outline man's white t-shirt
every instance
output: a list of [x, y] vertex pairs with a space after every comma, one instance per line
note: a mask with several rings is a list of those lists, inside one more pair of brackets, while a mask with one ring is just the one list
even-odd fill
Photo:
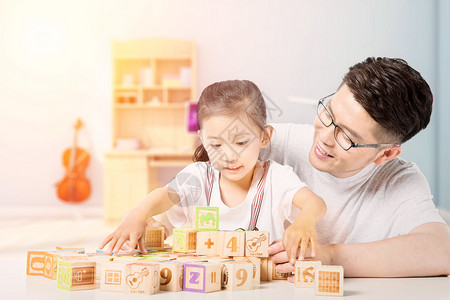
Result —
[[[261, 205], [260, 212], [256, 226], [261, 231], [270, 231], [270, 241], [282, 238], [284, 231], [284, 221], [289, 217], [292, 212], [292, 200], [296, 192], [305, 186], [294, 172], [290, 166], [284, 166], [270, 160], [269, 167], [264, 188], [264, 193]], [[209, 186], [206, 180], [207, 172], [206, 162], [197, 162], [189, 165], [176, 175], [176, 177], [167, 185], [177, 192], [180, 198], [180, 202], [167, 211], [167, 216], [171, 224], [175, 227], [182, 227], [184, 224], [193, 222], [194, 215], [193, 211], [193, 207], [198, 206], [207, 206], [206, 186]], [[219, 207], [219, 230], [234, 230], [242, 228], [247, 231], [251, 217], [251, 211], [252, 203], [257, 191], [257, 186], [264, 172], [264, 169], [261, 163], [257, 163], [255, 169], [251, 185], [246, 198], [242, 204], [233, 208], [228, 207], [222, 202], [219, 184], [219, 172], [213, 167], [214, 179], [213, 188], [211, 193], [210, 206]]]
[[275, 130], [271, 143], [269, 158], [281, 164], [292, 166], [294, 171], [310, 189], [324, 199], [327, 205], [327, 212], [323, 219], [317, 223], [317, 230], [319, 242], [324, 244], [341, 243], [359, 243], [375, 241], [406, 234], [419, 225], [430, 222], [438, 222], [445, 223], [435, 207], [427, 180], [415, 164], [399, 158], [390, 161], [380, 166], [372, 163], [355, 175], [347, 178], [338, 178], [314, 168], [309, 162], [309, 153], [312, 146], [314, 129], [312, 125], [290, 124], [272, 124]]

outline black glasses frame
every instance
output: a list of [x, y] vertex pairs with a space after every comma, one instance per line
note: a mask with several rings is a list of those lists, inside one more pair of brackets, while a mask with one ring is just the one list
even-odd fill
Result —
[[[340, 126], [335, 123], [333, 118], [331, 114], [326, 107], [324, 103], [324, 101], [333, 96], [335, 94], [333, 93], [329, 95], [320, 99], [318, 103], [317, 110], [317, 114], [318, 118], [322, 124], [326, 127], [330, 127], [333, 123], [334, 127], [334, 137], [339, 146], [344, 150], [347, 151], [352, 148], [378, 148], [392, 146], [401, 146], [398, 144], [366, 144], [354, 143], [348, 135]], [[337, 138], [338, 130], [342, 131], [342, 132], [348, 140], [350, 142], [350, 146], [349, 147], [345, 147], [339, 143], [338, 139]], [[322, 109], [327, 113], [331, 121], [329, 124], [325, 124], [323, 120], [322, 120], [320, 116], [320, 111], [321, 113]]]

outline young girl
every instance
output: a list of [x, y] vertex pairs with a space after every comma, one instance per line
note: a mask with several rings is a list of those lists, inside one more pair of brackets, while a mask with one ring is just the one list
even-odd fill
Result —
[[[326, 214], [326, 206], [322, 199], [309, 190], [300, 180], [290, 167], [278, 164], [273, 161], [258, 161], [261, 148], [269, 147], [273, 130], [271, 126], [266, 126], [266, 107], [262, 94], [256, 85], [249, 81], [234, 80], [214, 83], [206, 88], [202, 93], [197, 106], [197, 117], [200, 128], [198, 134], [203, 144], [196, 149], [194, 156], [194, 163], [182, 170], [167, 186], [156, 189], [144, 198], [142, 202], [127, 215], [116, 230], [101, 243], [100, 250], [109, 242], [108, 253], [117, 253], [125, 242], [129, 240], [129, 248], [134, 249], [137, 244], [142, 252], [146, 253], [143, 240], [147, 218], [166, 212], [169, 222], [176, 228], [192, 222], [194, 206], [219, 206], [219, 230], [233, 230], [237, 229], [269, 231], [271, 235], [271, 240], [283, 239], [283, 244], [292, 265], [297, 258], [304, 259], [308, 244], [311, 244], [311, 257], [315, 256], [317, 241], [315, 225]], [[293, 206], [302, 210], [294, 220], [289, 220]], [[287, 218], [292, 224], [284, 231], [284, 222]]]

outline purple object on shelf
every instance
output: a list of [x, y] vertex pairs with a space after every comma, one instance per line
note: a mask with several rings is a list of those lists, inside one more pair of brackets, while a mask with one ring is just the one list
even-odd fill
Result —
[[189, 103], [188, 118], [188, 131], [191, 132], [196, 132], [200, 129], [198, 124], [197, 117], [197, 103]]

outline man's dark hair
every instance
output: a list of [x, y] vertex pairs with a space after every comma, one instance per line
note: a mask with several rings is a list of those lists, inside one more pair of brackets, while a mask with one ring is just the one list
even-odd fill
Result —
[[388, 140], [379, 141], [383, 143], [403, 143], [407, 141], [428, 125], [432, 111], [433, 96], [430, 88], [419, 72], [409, 66], [405, 60], [396, 58], [369, 57], [364, 61], [356, 64], [349, 68], [349, 72], [343, 77], [343, 84], [347, 85], [352, 93], [356, 101], [361, 104], [368, 113], [385, 131], [381, 135]]

